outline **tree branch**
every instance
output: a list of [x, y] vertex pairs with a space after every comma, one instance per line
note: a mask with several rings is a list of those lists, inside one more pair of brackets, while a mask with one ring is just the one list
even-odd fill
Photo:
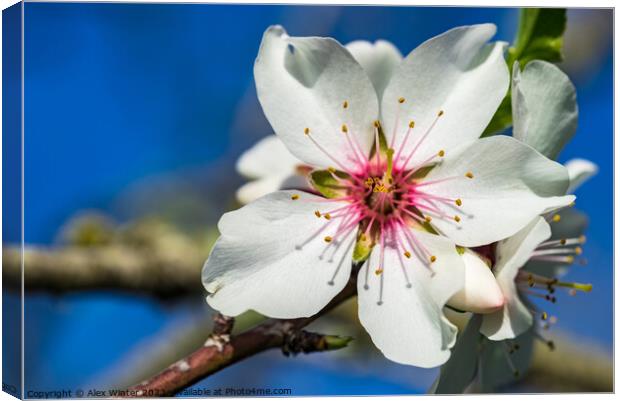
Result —
[[[163, 298], [192, 295], [199, 295], [204, 291], [200, 278], [200, 271], [206, 256], [200, 253], [190, 251], [179, 257], [175, 257], [175, 252], [143, 250], [120, 244], [90, 248], [72, 247], [53, 249], [27, 247], [24, 252], [25, 280], [25, 290], [30, 291], [43, 291], [55, 293], [74, 291], [105, 289], [122, 290], [149, 294]], [[19, 289], [21, 284], [21, 254], [19, 248], [11, 247], [3, 250], [3, 281], [11, 288]]]
[[230, 334], [225, 332], [210, 336], [205, 345], [188, 356], [176, 362], [155, 376], [131, 388], [128, 395], [133, 397], [150, 396], [171, 396], [218, 371], [241, 360], [266, 350], [277, 348], [282, 348], [285, 355], [301, 352], [306, 353], [341, 348], [347, 344], [351, 339], [305, 332], [303, 328], [341, 303], [356, 294], [356, 268], [344, 289], [326, 306], [318, 313], [311, 317], [295, 319], [270, 319], [251, 329], [228, 339], [222, 337]]
[[[26, 246], [24, 251], [25, 291], [42, 291], [56, 293], [102, 289], [143, 293], [163, 298], [197, 295], [201, 296], [204, 292], [200, 277], [202, 266], [217, 235], [215, 228], [196, 233], [187, 233], [174, 225], [156, 218], [145, 218], [122, 225], [116, 225], [103, 215], [90, 212], [82, 213], [71, 219], [59, 230], [58, 237], [62, 244], [52, 247]], [[17, 246], [5, 246], [3, 250], [3, 278], [6, 286], [17, 290], [21, 289], [21, 248]]]

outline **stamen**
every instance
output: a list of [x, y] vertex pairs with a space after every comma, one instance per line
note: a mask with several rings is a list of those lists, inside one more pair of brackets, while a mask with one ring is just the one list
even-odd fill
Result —
[[377, 303], [378, 306], [381, 306], [383, 303], [383, 296], [384, 280], [384, 276], [382, 273], [380, 276], [380, 284], [379, 295], [379, 299]]
[[[310, 135], [309, 131], [310, 130], [306, 128], [307, 132], [306, 131], [306, 135], [312, 142], [320, 151], [337, 165], [345, 172], [351, 176], [351, 177], [355, 177], [355, 175], [333, 156], [314, 139], [312, 135]], [[345, 127], [344, 124], [343, 127]]]
[[455, 200], [455, 204], [458, 206], [462, 206], [462, 200], [459, 198]]
[[532, 260], [544, 261], [549, 262], [557, 262], [562, 263], [571, 264], [575, 261], [573, 256], [532, 256]]
[[[400, 156], [409, 138], [411, 133], [415, 126], [415, 122], [412, 120], [409, 121], [407, 132], [406, 130], [405, 136], [398, 149], [395, 159], [398, 160], [400, 159]], [[390, 146], [392, 148], [394, 148], [395, 137], [396, 131], [396, 123], [392, 134], [392, 138]], [[397, 113], [399, 113], [400, 109], [399, 109]]]
[[574, 283], [568, 282], [558, 282], [554, 284], [561, 287], [571, 288], [575, 290], [577, 290], [585, 292], [590, 292], [593, 288], [592, 284], [579, 283], [575, 282]]
[[406, 99], [404, 97], [400, 97], [398, 100], [399, 103], [402, 104], [404, 103]]
[[430, 262], [433, 263], [437, 260], [437, 257], [435, 255], [431, 255], [433, 256], [430, 256]]
[[[401, 269], [402, 272], [406, 282], [406, 288], [411, 288], [412, 286], [407, 273], [404, 261], [403, 260], [401, 255], [399, 254], [398, 256]], [[402, 243], [396, 240], [394, 232], [392, 232], [392, 240], [397, 244], [397, 248], [402, 248]], [[405, 251], [405, 255], [408, 259], [411, 255], [407, 252], [409, 251]], [[406, 255], [409, 254], [409, 256]]]
[[291, 194], [291, 199], [293, 200], [297, 200], [301, 197], [297, 194], [293, 194], [292, 196]]
[[429, 127], [416, 144], [415, 146], [406, 159], [402, 164], [403, 169], [406, 167], [413, 156], [430, 133], [443, 113], [438, 113], [436, 118], [433, 121]]
[[334, 281], [339, 271], [345, 260], [345, 259], [349, 253], [349, 251], [355, 242], [355, 238], [353, 238], [353, 239], [349, 244], [347, 248], [343, 254], [331, 278], [328, 282], [329, 285], [334, 285]]
[[554, 351], [555, 349], [555, 343], [551, 340], [549, 340], [542, 336], [538, 331], [534, 330], [534, 332], [535, 338], [546, 344], [549, 347], [550, 351]]
[[[380, 265], [378, 269], [375, 273], [380, 275], [380, 286], [379, 299], [376, 305], [382, 305], [384, 281], [383, 270], [382, 266], [384, 265], [385, 261], [385, 242], [386, 232], [384, 231], [384, 227], [383, 222], [380, 227], [381, 234], [380, 243]], [[378, 274], [377, 271], [381, 271]]]
[[317, 230], [301, 243], [296, 245], [295, 244], [295, 249], [300, 250], [318, 236], [329, 227], [332, 225], [333, 221], [331, 221], [321, 225]]
[[474, 178], [474, 176], [472, 172], [468, 171], [465, 175], [467, 178], [472, 179]]
[[403, 254], [405, 257], [409, 259], [410, 257], [411, 259], [411, 253], [409, 251], [405, 251]]
[[325, 242], [329, 243], [333, 240], [331, 236], [325, 236], [324, 239]]
[[578, 254], [577, 248], [578, 249], [582, 249], [578, 247], [576, 248], [559, 248], [555, 247], [557, 248], [552, 248], [537, 250], [532, 253], [532, 257], [551, 255], [563, 255]]
[[343, 103], [343, 108], [346, 109], [348, 108], [348, 101], [345, 100]]
[[317, 218], [320, 218], [321, 216], [321, 214], [319, 210], [316, 210], [314, 213]]
[[347, 133], [348, 132], [348, 128], [346, 124], [343, 124], [341, 128], [341, 129], [343, 133]]
[[380, 146], [379, 133], [379, 129], [375, 127], [375, 148], [376, 164], [378, 171], [381, 167]]
[[577, 238], [565, 238], [557, 240], [552, 240], [544, 242], [539, 245], [537, 249], [545, 248], [562, 246], [579, 245], [584, 244], [587, 238], [583, 235]]
[[444, 150], [440, 150], [438, 153], [439, 158], [440, 157], [444, 157], [445, 156], [445, 152]]
[[[404, 183], [421, 168], [427, 166], [431, 161], [437, 157], [439, 157], [439, 153], [436, 154], [433, 154], [429, 157], [424, 160], [413, 167], [412, 167], [408, 173], [399, 180], [399, 183]], [[408, 158], [407, 163], [409, 160]]]
[[355, 160], [357, 164], [362, 167], [366, 164], [366, 157], [353, 133], [344, 132], [349, 146], [353, 152], [355, 156]]
[[518, 369], [516, 369], [511, 358], [511, 357], [506, 349], [502, 347], [501, 350], [502, 349], [506, 360], [512, 372], [513, 372], [513, 376], [516, 378], [520, 376], [520, 373]]
[[461, 221], [461, 219], [457, 214], [456, 216], [455, 214], [454, 219], [457, 223]]
[[559, 222], [561, 220], [561, 216], [559, 214], [555, 214], [552, 218], [552, 221], [555, 222]]
[[386, 176], [389, 183], [390, 181], [391, 183], [392, 179], [393, 161], [394, 149], [391, 148], [387, 150], [387, 167]]
[[460, 176], [449, 176], [451, 177], [447, 177], [439, 179], [426, 181], [418, 183], [415, 183], [415, 188], [431, 185], [440, 183], [461, 178]]
[[326, 220], [330, 220], [331, 219], [331, 215], [328, 213], [324, 214], [323, 216]]

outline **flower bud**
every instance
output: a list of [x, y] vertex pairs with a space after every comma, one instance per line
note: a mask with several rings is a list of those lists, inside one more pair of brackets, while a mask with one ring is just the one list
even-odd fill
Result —
[[504, 306], [505, 300], [504, 296], [491, 270], [481, 257], [472, 251], [467, 249], [461, 256], [465, 265], [465, 280], [464, 287], [450, 298], [448, 305], [454, 308], [465, 311], [477, 313], [490, 313], [496, 311]]

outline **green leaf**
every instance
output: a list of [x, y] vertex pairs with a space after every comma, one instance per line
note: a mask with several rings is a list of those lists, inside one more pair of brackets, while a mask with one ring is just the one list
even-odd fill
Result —
[[[566, 9], [550, 8], [525, 8], [520, 11], [519, 27], [512, 46], [508, 51], [507, 64], [512, 78], [512, 69], [515, 61], [519, 61], [521, 68], [531, 61], [535, 59], [551, 62], [557, 62], [562, 61], [563, 36], [566, 26]], [[501, 132], [512, 125], [511, 91], [510, 89], [481, 137], [487, 137]]]
[[562, 61], [562, 56], [563, 36], [566, 26], [566, 9], [538, 8], [527, 8], [521, 10], [519, 26], [516, 38], [513, 47], [510, 48], [507, 62], [509, 67], [517, 60], [520, 62], [521, 68], [531, 60], [538, 59], [553, 62], [557, 62]]
[[509, 90], [507, 94], [502, 101], [498, 109], [494, 115], [491, 121], [481, 136], [482, 138], [494, 135], [506, 129], [512, 125], [511, 93]]
[[[344, 190], [340, 184], [328, 170], [317, 170], [310, 173], [310, 181], [313, 187], [324, 196], [330, 199], [339, 197], [344, 195]], [[347, 179], [348, 175], [342, 172], [336, 171], [334, 174], [338, 177]]]

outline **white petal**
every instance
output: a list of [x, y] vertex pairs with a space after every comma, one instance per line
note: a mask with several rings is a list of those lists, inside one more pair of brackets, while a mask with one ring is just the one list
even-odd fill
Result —
[[567, 168], [569, 176], [570, 184], [568, 189], [568, 193], [572, 193], [580, 186], [590, 178], [598, 172], [598, 166], [590, 161], [583, 159], [572, 159], [565, 163], [565, 167]]
[[374, 43], [359, 40], [350, 43], [345, 46], [353, 56], [357, 62], [361, 65], [368, 75], [380, 99], [384, 90], [393, 74], [394, 71], [401, 62], [403, 57], [399, 50], [391, 43], [383, 40], [379, 40]]
[[576, 131], [578, 113], [575, 88], [566, 74], [553, 64], [539, 60], [534, 60], [526, 65], [522, 73], [516, 61], [513, 70], [512, 97], [513, 123], [513, 136], [535, 148], [541, 153], [554, 160], [565, 145], [572, 137]]
[[[349, 135], [355, 136], [365, 154], [369, 152], [374, 139], [374, 121], [378, 116], [378, 102], [376, 93], [368, 76], [347, 50], [332, 38], [306, 37], [289, 37], [281, 26], [272, 26], [265, 32], [255, 64], [254, 71], [258, 97], [267, 118], [277, 134], [296, 157], [308, 164], [325, 167], [340, 163], [350, 165], [356, 154], [341, 131], [342, 124], [347, 124]], [[307, 127], [310, 134], [333, 158], [328, 157], [303, 134]], [[342, 107], [346, 100], [348, 107]]]
[[[268, 316], [278, 318], [294, 318], [311, 316], [325, 306], [346, 284], [350, 275], [355, 230], [346, 235], [335, 239], [329, 245], [322, 239], [328, 235], [333, 235], [339, 220], [333, 218], [328, 222], [315, 216], [314, 211], [339, 206], [343, 204], [319, 202], [320, 197], [296, 191], [280, 191], [261, 198], [235, 211], [224, 214], [218, 225], [221, 235], [203, 269], [202, 281], [210, 295], [206, 298], [210, 306], [226, 315], [235, 316], [251, 309]], [[291, 200], [292, 193], [299, 195], [299, 199]]]
[[532, 324], [532, 314], [519, 298], [515, 282], [515, 278], [519, 270], [530, 258], [537, 246], [551, 236], [551, 229], [543, 217], [538, 217], [515, 235], [497, 244], [496, 253], [497, 258], [494, 272], [507, 302], [503, 309], [494, 313], [484, 315], [481, 332], [490, 339], [496, 341], [513, 338], [526, 331]]
[[[416, 231], [414, 235], [438, 259], [431, 265], [436, 274], [431, 277], [431, 271], [415, 255], [410, 259], [405, 258], [399, 251], [391, 246], [386, 247], [384, 259], [382, 263], [379, 246], [375, 247], [366, 265], [361, 268], [358, 277], [358, 296], [360, 321], [370, 335], [374, 343], [388, 359], [400, 363], [424, 367], [433, 367], [444, 363], [448, 358], [456, 337], [457, 328], [445, 318], [442, 312], [443, 305], [463, 284], [464, 274], [461, 260], [453, 244], [442, 237]], [[378, 275], [374, 271], [383, 266], [383, 273]]]
[[[450, 218], [434, 218], [433, 223], [440, 231], [460, 245], [471, 247], [488, 244], [512, 235], [529, 223], [536, 216], [553, 209], [570, 204], [574, 199], [573, 195], [559, 196], [565, 194], [568, 184], [568, 174], [563, 166], [544, 157], [530, 147], [510, 137], [499, 135], [481, 139], [472, 144], [456, 150], [451, 154], [446, 152], [446, 158], [425, 177], [424, 182], [446, 179], [448, 180], [429, 184], [420, 188], [430, 194], [453, 199], [461, 198], [463, 206], [457, 206], [451, 202], [445, 203], [435, 202], [436, 206], [449, 216], [459, 215], [461, 221], [457, 223]], [[466, 178], [466, 172], [472, 172], [473, 178]]]
[[[411, 52], [398, 67], [386, 89], [382, 101], [382, 121], [388, 141], [396, 134], [395, 146], [399, 148], [411, 119], [416, 123], [411, 138], [406, 142], [404, 154], [409, 154], [416, 146], [420, 139], [431, 126], [441, 110], [445, 112], [414, 154], [409, 165], [416, 164], [442, 149], [448, 152], [456, 146], [473, 141], [480, 136], [490, 121], [507, 91], [509, 83], [509, 74], [503, 55], [505, 43], [485, 44], [495, 34], [496, 28], [492, 23], [455, 28], [425, 42]], [[405, 99], [405, 103], [398, 103], [401, 96]]]
[[290, 189], [309, 190], [310, 188], [306, 178], [299, 175], [273, 175], [262, 178], [246, 183], [237, 190], [236, 195], [239, 202], [243, 204], [249, 203], [263, 196], [281, 189]]
[[296, 173], [296, 166], [303, 164], [300, 160], [294, 157], [287, 149], [280, 139], [275, 135], [271, 135], [262, 139], [251, 148], [243, 153], [237, 162], [236, 167], [237, 171], [242, 175], [248, 178], [261, 178], [273, 176], [288, 176]]
[[489, 313], [495, 311], [504, 306], [504, 296], [489, 266], [473, 251], [466, 249], [461, 256], [465, 267], [465, 280], [464, 287], [451, 297], [448, 303], [451, 306], [459, 310], [477, 313]]
[[437, 394], [462, 394], [475, 377], [479, 353], [480, 353], [480, 336], [479, 331], [481, 323], [481, 315], [473, 315], [463, 332], [459, 334], [457, 341], [450, 358], [441, 368], [440, 374], [431, 392]]

